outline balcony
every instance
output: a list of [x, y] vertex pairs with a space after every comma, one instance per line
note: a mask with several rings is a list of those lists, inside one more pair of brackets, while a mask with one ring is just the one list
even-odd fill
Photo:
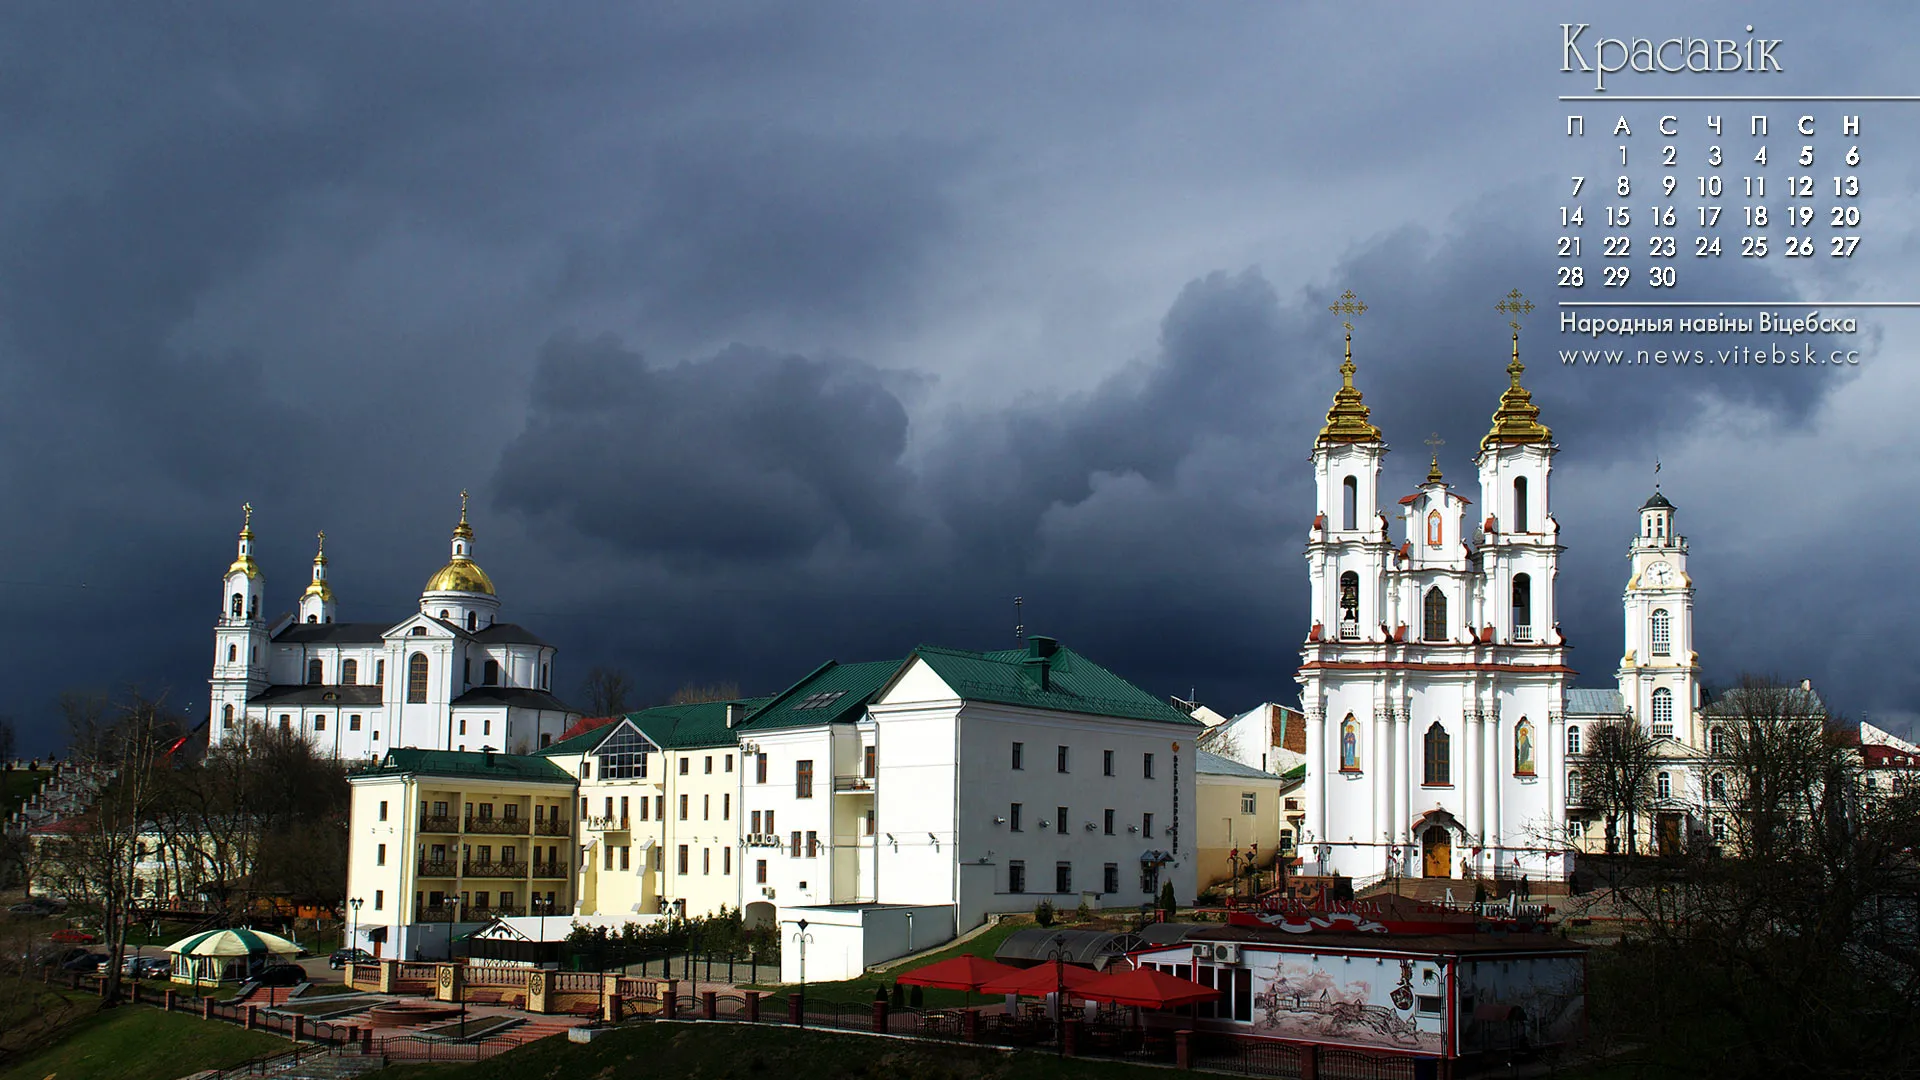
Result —
[[446, 859], [434, 859], [422, 858], [417, 861], [417, 873], [421, 876], [450, 878], [455, 876], [454, 864]]
[[571, 835], [570, 823], [567, 819], [556, 817], [542, 819], [535, 819], [534, 834], [541, 836], [563, 837]]
[[526, 835], [528, 831], [528, 823], [525, 819], [509, 818], [471, 817], [465, 819], [465, 831], [469, 833], [500, 835]]
[[414, 922], [449, 922], [453, 921], [455, 909], [453, 905], [441, 904], [442, 905], [420, 904], [414, 908]]
[[522, 917], [527, 914], [526, 909], [521, 907], [503, 906], [491, 906], [465, 909], [463, 913], [463, 921], [484, 921], [496, 918]]
[[422, 817], [420, 827], [420, 831], [424, 833], [454, 833], [458, 831], [458, 824], [457, 819], [449, 815], [433, 815]]
[[602, 816], [590, 816], [583, 819], [584, 827], [590, 831], [625, 831], [629, 829], [629, 818], [624, 815], [604, 815]]
[[1359, 637], [1357, 621], [1343, 619], [1338, 625], [1338, 637], [1342, 640], [1357, 640]]
[[532, 864], [533, 868], [532, 874], [533, 878], [565, 878], [567, 874], [567, 862], [563, 860], [556, 860], [552, 862], [536, 862]]
[[1512, 639], [1514, 643], [1530, 643], [1534, 641], [1533, 630], [1530, 624], [1516, 624], [1513, 629]]
[[1673, 736], [1674, 726], [1672, 723], [1653, 723], [1651, 727], [1652, 736], [1656, 738], [1669, 738]]
[[847, 775], [833, 777], [833, 794], [847, 794], [870, 795], [875, 792], [875, 778], [861, 775]]
[[521, 862], [470, 862], [464, 864], [462, 868], [463, 876], [477, 878], [525, 878], [528, 864]]

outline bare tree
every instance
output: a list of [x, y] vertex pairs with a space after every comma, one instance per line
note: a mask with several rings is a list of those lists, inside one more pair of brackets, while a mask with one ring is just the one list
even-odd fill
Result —
[[596, 666], [587, 672], [583, 682], [584, 699], [589, 715], [597, 717], [619, 715], [629, 711], [632, 686], [630, 678], [620, 670], [604, 666]]
[[674, 691], [667, 702], [671, 705], [677, 705], [736, 700], [741, 696], [738, 684], [733, 682], [718, 682], [706, 684], [687, 684]]
[[1588, 727], [1586, 734], [1586, 749], [1580, 763], [1584, 804], [1602, 813], [1606, 825], [1609, 854], [1616, 850], [1619, 827], [1625, 825], [1627, 854], [1636, 854], [1639, 820], [1650, 815], [1655, 801], [1655, 776], [1660, 765], [1651, 736], [1630, 718], [1613, 718]]

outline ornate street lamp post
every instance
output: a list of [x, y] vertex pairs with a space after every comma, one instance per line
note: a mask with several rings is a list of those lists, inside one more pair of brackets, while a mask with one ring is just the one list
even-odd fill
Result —
[[799, 966], [801, 1006], [799, 1012], [800, 1027], [804, 1027], [805, 1019], [806, 953], [806, 945], [814, 939], [807, 931], [808, 921], [804, 918], [797, 921], [797, 930], [792, 939], [799, 947]]
[[1066, 989], [1064, 979], [1064, 959], [1067, 952], [1067, 940], [1063, 933], [1058, 933], [1051, 939], [1052, 944], [1047, 957], [1054, 962], [1056, 969], [1056, 982], [1055, 1011], [1057, 1056], [1063, 1060], [1064, 1054], [1066, 1011]]

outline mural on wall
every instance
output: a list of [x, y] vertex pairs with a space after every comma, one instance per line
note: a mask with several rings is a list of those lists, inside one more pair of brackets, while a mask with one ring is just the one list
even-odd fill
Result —
[[1440, 1052], [1442, 1046], [1441, 1017], [1437, 1012], [1423, 1025], [1414, 1009], [1420, 1000], [1413, 989], [1414, 965], [1410, 960], [1380, 964], [1365, 958], [1352, 961], [1328, 956], [1317, 962], [1302, 954], [1267, 954], [1250, 961], [1255, 989], [1253, 1029], [1257, 1034], [1309, 1041], [1352, 1044], [1389, 1049]]

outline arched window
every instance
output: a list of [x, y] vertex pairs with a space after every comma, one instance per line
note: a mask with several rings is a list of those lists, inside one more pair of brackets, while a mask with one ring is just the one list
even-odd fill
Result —
[[232, 617], [237, 618], [241, 617], [244, 609], [243, 605], [244, 603], [242, 594], [234, 593], [231, 599], [231, 611]]
[[1341, 528], [1345, 530], [1353, 530], [1357, 528], [1357, 478], [1353, 476], [1347, 476], [1343, 482], [1343, 500], [1342, 523]]
[[477, 612], [469, 611], [466, 618], [466, 629], [471, 632], [477, 629]]
[[223, 728], [231, 729], [234, 725], [235, 719], [235, 710], [233, 704], [226, 704], [223, 708]]
[[346, 685], [357, 685], [357, 660], [353, 659], [342, 660], [341, 669], [341, 684]]
[[1581, 753], [1581, 733], [1578, 726], [1570, 726], [1567, 730], [1567, 754], [1572, 755], [1577, 755]]
[[1424, 784], [1429, 785], [1450, 786], [1450, 738], [1440, 721], [1434, 721], [1424, 736]]
[[1661, 608], [1654, 611], [1650, 618], [1650, 636], [1651, 654], [1658, 656], [1668, 656], [1671, 650], [1671, 616], [1667, 609]]
[[1725, 757], [1728, 752], [1728, 737], [1725, 729], [1721, 727], [1715, 727], [1709, 733], [1709, 753], [1715, 757]]
[[444, 621], [450, 617], [450, 611], [443, 609], [439, 613], [439, 618]]
[[1724, 801], [1727, 797], [1726, 781], [1723, 774], [1714, 773], [1710, 781], [1710, 789], [1711, 797], [1717, 801]]
[[1652, 732], [1656, 737], [1673, 735], [1673, 695], [1669, 688], [1661, 687], [1654, 690], [1652, 697]]
[[1531, 584], [1529, 575], [1523, 573], [1515, 575], [1512, 584], [1511, 593], [1513, 632], [1513, 640], [1517, 642], [1532, 641], [1531, 598]]
[[1535, 776], [1533, 730], [1529, 721], [1524, 716], [1516, 726], [1514, 740], [1514, 770], [1516, 776]]
[[315, 658], [309, 660], [307, 667], [307, 684], [316, 685], [323, 683], [323, 665], [321, 659]]
[[500, 669], [499, 661], [490, 659], [485, 662], [483, 670], [483, 685], [499, 685]]
[[384, 685], [384, 659], [377, 659], [375, 670], [375, 685]]
[[415, 625], [410, 632], [412, 636], [426, 636], [427, 632], [426, 628], [422, 625]]
[[229, 663], [237, 662], [237, 644], [231, 642], [229, 645], [227, 659]]
[[319, 620], [317, 614], [309, 614], [305, 621], [310, 624], [316, 624]]
[[253, 619], [257, 618], [258, 610], [258, 595], [249, 597], [248, 606], [248, 618]]
[[1349, 638], [1357, 637], [1359, 575], [1353, 571], [1348, 571], [1341, 574], [1339, 581], [1339, 632], [1341, 637]]
[[1578, 770], [1570, 770], [1567, 775], [1567, 793], [1566, 800], [1569, 805], [1580, 805], [1582, 797], [1581, 776]]
[[1423, 623], [1422, 636], [1424, 640], [1435, 641], [1445, 641], [1448, 637], [1447, 599], [1440, 586], [1431, 586], [1425, 594], [1423, 605]]
[[1670, 772], [1662, 771], [1657, 774], [1656, 781], [1656, 797], [1661, 800], [1666, 800], [1672, 798], [1672, 781]]
[[425, 703], [427, 699], [428, 669], [428, 660], [424, 653], [415, 652], [408, 659], [407, 703]]
[[1443, 530], [1441, 514], [1435, 510], [1429, 512], [1427, 519], [1427, 545], [1431, 547], [1441, 547], [1443, 540]]
[[1525, 477], [1515, 478], [1513, 485], [1514, 497], [1514, 517], [1513, 532], [1529, 532], [1528, 484]]

